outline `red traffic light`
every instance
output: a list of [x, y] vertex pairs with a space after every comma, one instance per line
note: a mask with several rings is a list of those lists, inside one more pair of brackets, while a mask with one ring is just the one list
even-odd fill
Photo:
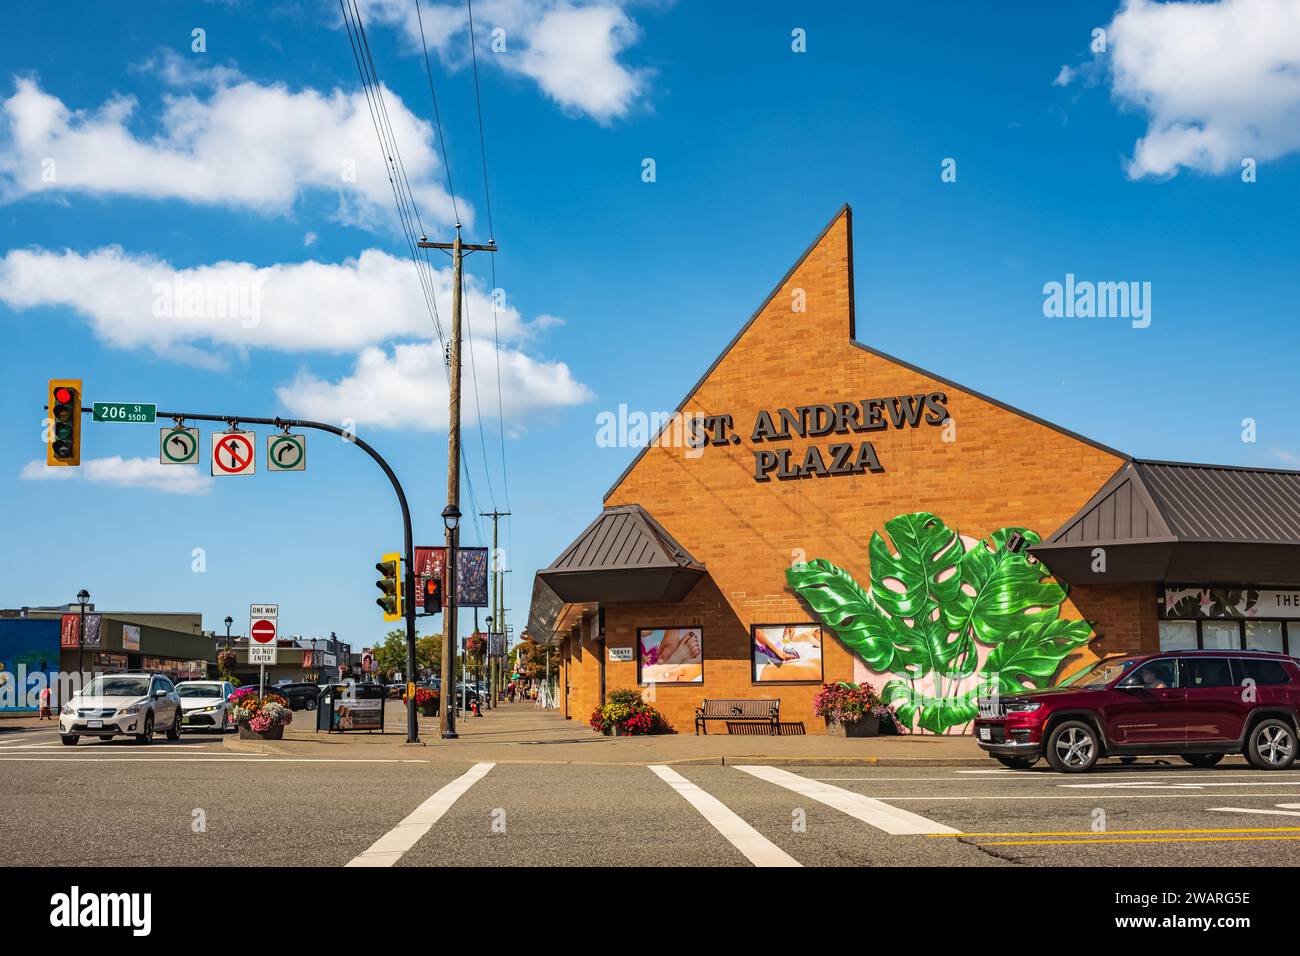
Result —
[[67, 404], [72, 402], [74, 394], [73, 390], [63, 386], [59, 386], [54, 391], [54, 395], [55, 401], [61, 404]]

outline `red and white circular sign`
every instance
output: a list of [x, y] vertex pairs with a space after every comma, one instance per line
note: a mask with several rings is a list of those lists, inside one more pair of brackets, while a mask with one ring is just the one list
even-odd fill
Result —
[[254, 461], [254, 434], [247, 432], [212, 433], [212, 474], [216, 476], [253, 474], [255, 470]]
[[276, 637], [276, 622], [272, 619], [260, 619], [252, 622], [250, 629], [250, 634], [254, 642], [261, 644], [268, 644], [274, 641]]

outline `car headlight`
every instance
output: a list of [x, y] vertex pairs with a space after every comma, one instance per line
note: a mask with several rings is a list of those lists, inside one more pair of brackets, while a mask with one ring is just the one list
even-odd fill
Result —
[[1029, 713], [1034, 712], [1041, 708], [1042, 704], [1039, 702], [1019, 702], [1006, 705], [1006, 711], [1009, 713]]
[[75, 709], [71, 703], [63, 705], [60, 714], [70, 716], [75, 715]]
[[118, 711], [118, 716], [130, 716], [138, 714], [141, 708], [139, 704], [136, 704], [123, 708]]

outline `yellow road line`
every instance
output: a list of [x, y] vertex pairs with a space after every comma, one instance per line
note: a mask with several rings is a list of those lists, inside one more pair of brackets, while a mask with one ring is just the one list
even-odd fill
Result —
[[1102, 831], [1055, 831], [1033, 832], [978, 832], [949, 834], [945, 833], [932, 833], [924, 835], [932, 838], [993, 837], [1002, 837], [1097, 836], [1099, 832], [1114, 836], [1119, 835], [1199, 834], [1300, 832], [1300, 827], [1277, 827], [1273, 828], [1224, 828], [1202, 829], [1157, 829]]
[[1235, 836], [1184, 836], [1143, 838], [1139, 837], [1102, 838], [1096, 839], [1024, 841], [991, 841], [977, 844], [981, 846], [1019, 846], [1093, 844], [1112, 843], [1162, 843], [1185, 842], [1261, 841], [1275, 840], [1280, 841], [1293, 841], [1300, 840], [1300, 836], [1270, 835], [1239, 835]]

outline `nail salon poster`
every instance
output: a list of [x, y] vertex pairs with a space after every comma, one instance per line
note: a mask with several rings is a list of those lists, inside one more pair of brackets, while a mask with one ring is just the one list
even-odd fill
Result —
[[638, 629], [638, 681], [643, 684], [670, 683], [703, 683], [703, 632], [701, 627], [683, 627], [679, 628]]
[[753, 683], [821, 682], [823, 678], [822, 647], [822, 634], [820, 626], [812, 624], [785, 624], [781, 625], [757, 625], [752, 628]]

